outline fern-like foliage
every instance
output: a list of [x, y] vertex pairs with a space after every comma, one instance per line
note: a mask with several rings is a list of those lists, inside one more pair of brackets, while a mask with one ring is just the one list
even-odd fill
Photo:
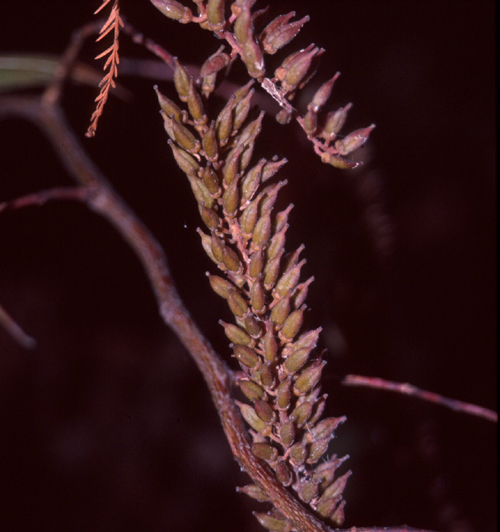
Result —
[[[119, 4], [118, 0], [114, 0], [114, 4], [106, 21], [100, 31], [96, 42], [100, 41], [110, 33], [113, 32], [113, 41], [112, 45], [94, 59], [99, 59], [103, 57], [108, 56], [104, 65], [103, 69], [108, 71], [100, 83], [100, 92], [95, 101], [97, 104], [96, 108], [91, 117], [91, 122], [86, 133], [87, 138], [95, 136], [99, 118], [102, 115], [104, 106], [108, 98], [110, 89], [116, 86], [114, 79], [117, 77], [119, 60], [119, 33], [124, 24], [120, 16]], [[96, 10], [94, 14], [98, 13], [112, 1], [110, 0], [103, 0], [101, 6]]]

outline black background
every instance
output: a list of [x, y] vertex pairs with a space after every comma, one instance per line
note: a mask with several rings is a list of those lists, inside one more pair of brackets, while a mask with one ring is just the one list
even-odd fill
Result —
[[[488, 532], [496, 530], [496, 445], [494, 424], [385, 391], [339, 387], [338, 376], [355, 373], [406, 382], [462, 400], [495, 409], [495, 256], [494, 1], [316, 1], [272, 1], [273, 15], [296, 9], [298, 16], [312, 17], [288, 53], [313, 42], [326, 48], [313, 88], [340, 69], [342, 73], [329, 104], [333, 108], [354, 101], [345, 131], [377, 123], [371, 142], [359, 152], [366, 163], [362, 172], [338, 172], [320, 163], [299, 130], [279, 127], [268, 117], [260, 141], [263, 156], [284, 155], [291, 161], [280, 173], [290, 181], [280, 201], [293, 203], [287, 249], [305, 242], [306, 274], [316, 276], [310, 291], [308, 325], [324, 327], [323, 346], [329, 350], [324, 388], [329, 394], [328, 414], [349, 416], [330, 448], [331, 455], [348, 453], [353, 474], [346, 490], [346, 526], [393, 526], [402, 524], [450, 532]], [[204, 382], [184, 349], [160, 320], [151, 290], [137, 260], [111, 227], [79, 204], [56, 203], [0, 215], [0, 302], [39, 344], [27, 353], [0, 329], [0, 529], [15, 531], [261, 531], [250, 510], [263, 508], [234, 492], [246, 479], [233, 461]], [[224, 356], [229, 352], [217, 319], [230, 317], [222, 302], [208, 289], [204, 271], [214, 269], [201, 250], [195, 229], [200, 223], [186, 182], [172, 162], [152, 89], [154, 81], [124, 77], [119, 81], [135, 94], [130, 103], [110, 99], [95, 139], [83, 138], [97, 91], [73, 85], [66, 87], [63, 104], [72, 125], [91, 156], [165, 247], [181, 296], [206, 334]], [[0, 51], [63, 52], [73, 29], [90, 20], [98, 2], [16, 0], [0, 6]], [[0, 202], [53, 186], [71, 183], [46, 141], [33, 125], [11, 118], [0, 123]], [[198, 63], [220, 45], [207, 31], [166, 20], [146, 1], [122, 0], [122, 12], [128, 20], [187, 63]], [[121, 57], [150, 57], [122, 37]], [[88, 43], [81, 56], [89, 63], [105, 46]]]

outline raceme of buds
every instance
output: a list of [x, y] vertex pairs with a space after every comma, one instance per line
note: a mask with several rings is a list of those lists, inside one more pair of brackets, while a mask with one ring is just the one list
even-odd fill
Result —
[[[220, 271], [219, 275], [207, 274], [212, 289], [226, 301], [232, 321], [219, 321], [231, 345], [232, 354], [240, 369], [235, 380], [247, 402], [238, 402], [241, 414], [251, 429], [253, 454], [271, 467], [280, 483], [293, 489], [298, 498], [323, 517], [333, 516], [335, 524], [342, 517], [343, 501], [336, 471], [341, 462], [324, 458], [335, 429], [345, 418], [321, 418], [326, 396], [320, 394], [320, 379], [325, 363], [316, 349], [320, 329], [304, 331], [307, 287], [313, 281], [300, 282], [301, 271], [307, 261], [299, 258], [303, 245], [288, 255], [284, 249], [291, 205], [277, 213], [274, 209], [278, 193], [287, 181], [268, 182], [287, 160], [261, 158], [253, 163], [253, 149], [262, 126], [262, 113], [256, 119], [251, 109], [252, 88], [250, 83], [235, 92], [216, 117], [208, 117], [197, 87], [185, 68], [176, 60], [175, 86], [183, 105], [175, 104], [156, 90], [174, 158], [187, 177], [208, 233], [199, 230], [204, 250]], [[275, 509], [271, 515], [261, 513], [259, 519], [265, 526], [288, 530], [291, 524]], [[303, 61], [307, 64], [318, 52], [318, 48], [313, 48], [289, 61], [290, 71]], [[328, 96], [335, 77], [315, 95], [314, 105], [319, 107]], [[260, 501], [268, 497], [259, 486], [253, 485], [241, 490]], [[364, 129], [345, 139], [344, 151], [368, 133]], [[250, 31], [248, 21], [243, 20], [240, 32]]]
[[[184, 23], [191, 22], [198, 23], [201, 28], [210, 30], [220, 39], [225, 39], [231, 48], [231, 53], [226, 53], [223, 45], [202, 64], [199, 83], [201, 93], [206, 99], [215, 91], [217, 82], [217, 73], [229, 66], [238, 55], [244, 64], [250, 77], [256, 79], [261, 85], [280, 105], [281, 109], [276, 115], [276, 120], [283, 125], [288, 124], [293, 118], [297, 120], [323, 162], [339, 169], [352, 169], [363, 163], [351, 161], [345, 157], [363, 145], [367, 140], [374, 126], [358, 130], [337, 139], [352, 104], [331, 112], [320, 113], [328, 99], [339, 73], [321, 85], [307, 106], [307, 112], [302, 116], [290, 104], [298, 92], [305, 87], [316, 71], [318, 60], [325, 50], [312, 44], [290, 54], [275, 71], [273, 79], [266, 77], [265, 54], [272, 55], [290, 43], [309, 19], [307, 15], [296, 21], [292, 20], [296, 13], [292, 12], [278, 16], [263, 28], [256, 30], [255, 22], [263, 15], [267, 8], [252, 12], [256, 0], [194, 0], [198, 7], [198, 16], [194, 15], [190, 9], [177, 0], [150, 0], [168, 18]], [[221, 113], [216, 123], [216, 134], [222, 145], [227, 145], [232, 131], [238, 130], [248, 114], [251, 95], [247, 90], [244, 98], [236, 97], [234, 102], [229, 101], [225, 113]], [[174, 80], [180, 99], [193, 107], [194, 124], [198, 126], [206, 119], [199, 97], [193, 97], [188, 74], [176, 61]], [[251, 145], [242, 155], [243, 166], [249, 162], [254, 151]], [[178, 123], [186, 120], [175, 109], [163, 110], [169, 118], [173, 112]], [[233, 113], [233, 106], [237, 107], [237, 112]], [[229, 10], [233, 14], [229, 19]]]

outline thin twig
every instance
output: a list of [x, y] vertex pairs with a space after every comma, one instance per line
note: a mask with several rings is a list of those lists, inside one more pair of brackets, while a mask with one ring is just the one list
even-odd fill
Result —
[[385, 380], [380, 378], [359, 376], [360, 375], [348, 375], [342, 379], [342, 384], [353, 386], [361, 386], [391, 391], [416, 397], [423, 400], [444, 406], [453, 410], [477, 416], [494, 422], [498, 422], [498, 414], [492, 410], [479, 406], [446, 397], [436, 393], [421, 389], [407, 383], [399, 383]]
[[58, 200], [70, 200], [85, 201], [88, 197], [88, 189], [81, 187], [54, 187], [56, 188], [41, 191], [30, 194], [11, 200], [0, 203], [0, 213], [6, 210], [15, 210], [30, 206], [39, 206], [44, 205], [47, 201]]

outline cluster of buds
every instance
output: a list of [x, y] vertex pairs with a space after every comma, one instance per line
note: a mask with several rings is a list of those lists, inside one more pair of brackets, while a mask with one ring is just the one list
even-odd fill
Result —
[[320, 156], [323, 162], [342, 169], [354, 168], [360, 164], [346, 157], [363, 145], [368, 139], [374, 125], [354, 131], [342, 138], [337, 139], [339, 132], [347, 118], [347, 114], [352, 103], [326, 114], [320, 113], [330, 94], [339, 73], [320, 87], [307, 107], [306, 116], [301, 116], [291, 104], [298, 90], [304, 88], [316, 71], [319, 57], [324, 53], [324, 49], [317, 47], [313, 44], [286, 57], [275, 71], [273, 77], [266, 77], [265, 55], [275, 54], [295, 37], [305, 23], [309, 20], [308, 15], [297, 21], [290, 21], [295, 15], [295, 11], [277, 17], [261, 29], [256, 29], [256, 25], [266, 10], [250, 11], [257, 0], [193, 0], [197, 7], [198, 14], [194, 15], [191, 9], [186, 7], [176, 0], [150, 0], [167, 17], [183, 23], [196, 22], [203, 28], [214, 32], [218, 38], [226, 40], [231, 48], [230, 54], [223, 52], [222, 48], [210, 58], [212, 69], [211, 78], [203, 89], [205, 95], [214, 88], [216, 71], [225, 67], [231, 59], [239, 56], [245, 65], [250, 76], [258, 81], [264, 89], [283, 107], [276, 117], [279, 122], [284, 124], [295, 118], [313, 144], [315, 152]]
[[[221, 322], [235, 358], [241, 368], [234, 375], [242, 395], [238, 406], [249, 427], [254, 455], [268, 464], [281, 484], [294, 490], [300, 500], [309, 505], [318, 516], [337, 525], [342, 524], [344, 503], [342, 492], [350, 472], [338, 477], [337, 470], [346, 457], [324, 457], [336, 428], [345, 418], [322, 418], [326, 396], [320, 392], [320, 379], [325, 362], [315, 350], [320, 329], [305, 331], [303, 327], [306, 294], [313, 277], [301, 283], [300, 276], [305, 260], [300, 258], [303, 246], [289, 254], [285, 254], [285, 240], [292, 204], [277, 214], [273, 212], [278, 192], [287, 183], [269, 181], [287, 160], [261, 158], [252, 165], [254, 146], [261, 129], [263, 113], [250, 120], [253, 79], [233, 94], [215, 120], [210, 121], [197, 86], [184, 67], [176, 60], [174, 82], [180, 100], [186, 104], [182, 108], [156, 89], [170, 146], [177, 164], [187, 176], [207, 231], [199, 230], [204, 250], [220, 271], [220, 276], [207, 273], [212, 289], [226, 300], [234, 319], [232, 323]], [[286, 517], [274, 509], [268, 513], [256, 513], [259, 522], [270, 530], [294, 530]], [[256, 483], [239, 489], [259, 501], [268, 501], [265, 490]]]

